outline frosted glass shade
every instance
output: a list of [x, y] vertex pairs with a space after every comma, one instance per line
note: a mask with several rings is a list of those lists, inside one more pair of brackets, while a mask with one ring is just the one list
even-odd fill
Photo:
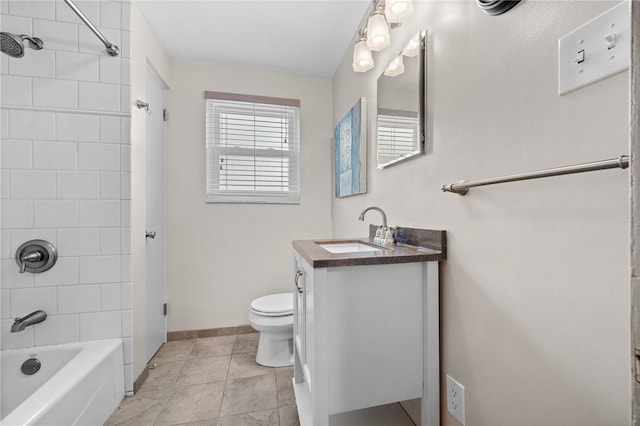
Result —
[[413, 0], [385, 0], [385, 12], [386, 18], [389, 23], [400, 23], [404, 22], [407, 18], [413, 14]]
[[366, 40], [362, 39], [356, 43], [354, 50], [352, 67], [354, 72], [365, 72], [372, 68], [373, 68], [374, 64], [372, 54], [369, 48], [368, 48]]
[[409, 57], [413, 57], [417, 55], [419, 51], [420, 44], [419, 33], [418, 33], [411, 39], [403, 49], [402, 52], [403, 55]]
[[404, 67], [403, 58], [401, 54], [395, 58], [393, 60], [387, 67], [384, 72], [384, 76], [385, 75], [393, 77], [404, 73]]
[[390, 40], [389, 27], [386, 19], [382, 11], [378, 11], [368, 18], [367, 33], [367, 45], [371, 51], [379, 51], [390, 45]]

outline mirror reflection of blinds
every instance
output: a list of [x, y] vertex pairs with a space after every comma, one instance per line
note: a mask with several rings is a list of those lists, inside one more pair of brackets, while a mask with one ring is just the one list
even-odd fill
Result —
[[[231, 99], [217, 99], [207, 98], [206, 103], [207, 179], [207, 199], [211, 202], [278, 203], [298, 203], [299, 196], [299, 106], [268, 103], [263, 103], [261, 98], [247, 96], [247, 101]], [[267, 100], [274, 101], [274, 97]]]
[[378, 156], [378, 160], [382, 160], [387, 158], [395, 158], [414, 153], [415, 140], [417, 140], [418, 118], [416, 114], [396, 115], [385, 114], [379, 113], [377, 117], [378, 121], [377, 148]]

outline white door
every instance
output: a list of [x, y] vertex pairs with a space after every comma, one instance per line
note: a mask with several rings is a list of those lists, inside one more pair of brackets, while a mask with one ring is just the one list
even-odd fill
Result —
[[165, 96], [164, 86], [152, 70], [148, 68], [146, 76], [146, 90], [150, 113], [146, 122], [146, 241], [147, 248], [146, 263], [146, 306], [147, 332], [146, 359], [149, 360], [166, 340], [166, 321], [164, 311], [164, 304], [166, 300], [166, 238], [165, 215], [165, 131], [163, 115]]

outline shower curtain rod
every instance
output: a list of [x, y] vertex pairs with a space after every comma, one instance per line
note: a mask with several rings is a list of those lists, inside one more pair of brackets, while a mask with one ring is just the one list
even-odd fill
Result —
[[119, 56], [119, 48], [115, 45], [109, 42], [104, 36], [89, 20], [77, 6], [70, 0], [63, 0], [89, 28], [102, 42], [105, 46], [108, 54], [111, 56]]
[[574, 165], [555, 168], [489, 179], [480, 180], [468, 182], [464, 181], [447, 185], [442, 185], [441, 190], [444, 192], [453, 192], [463, 196], [468, 192], [468, 188], [503, 183], [532, 179], [585, 172], [616, 168], [626, 169], [629, 165], [629, 155], [623, 155], [619, 157], [612, 159]]

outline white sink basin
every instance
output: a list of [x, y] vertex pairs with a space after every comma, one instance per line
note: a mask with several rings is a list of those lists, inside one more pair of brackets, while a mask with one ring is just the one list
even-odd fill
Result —
[[330, 252], [335, 254], [340, 253], [363, 253], [370, 252], [368, 253], [380, 252], [381, 250], [377, 248], [364, 244], [356, 242], [350, 242], [346, 243], [341, 243], [321, 244], [320, 246], [326, 250]]

